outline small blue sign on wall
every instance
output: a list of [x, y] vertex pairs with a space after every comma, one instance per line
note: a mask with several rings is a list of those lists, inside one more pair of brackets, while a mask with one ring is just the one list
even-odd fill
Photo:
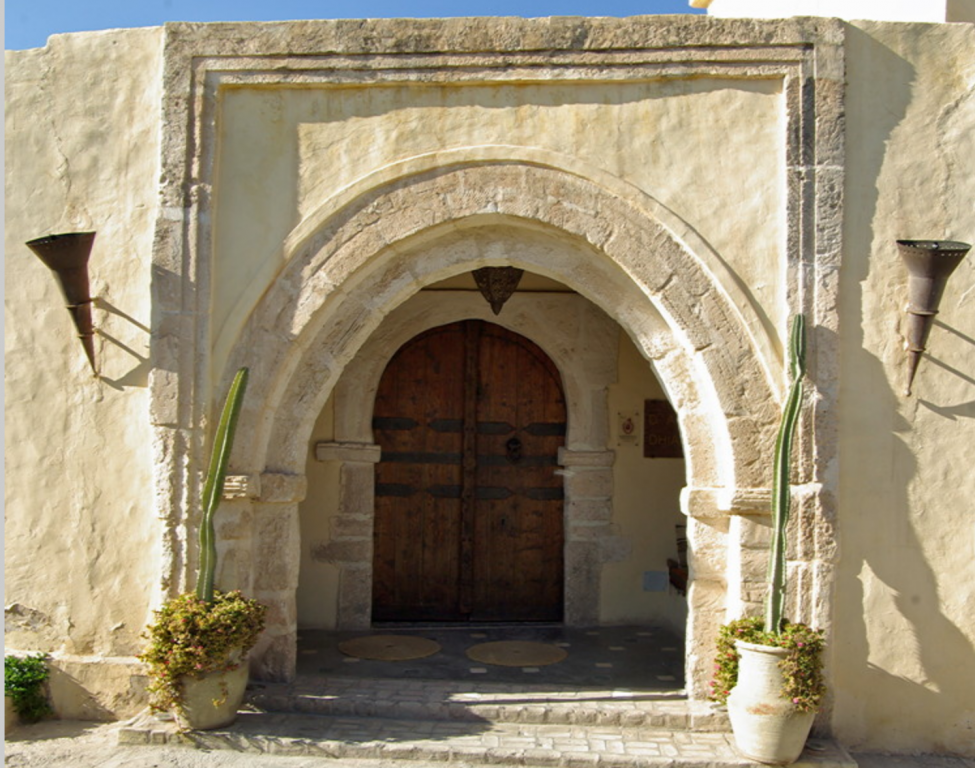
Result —
[[664, 571], [647, 571], [643, 573], [643, 591], [658, 592], [662, 592], [667, 590], [669, 582], [668, 572]]

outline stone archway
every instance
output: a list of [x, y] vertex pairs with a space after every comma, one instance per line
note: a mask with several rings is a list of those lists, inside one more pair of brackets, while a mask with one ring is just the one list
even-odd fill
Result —
[[[524, 335], [545, 350], [561, 373], [569, 413], [567, 441], [559, 459], [565, 481], [567, 538], [565, 621], [571, 625], [591, 625], [598, 621], [599, 571], [607, 550], [615, 542], [611, 526], [612, 502], [608, 489], [612, 486], [613, 452], [606, 449], [610, 423], [606, 405], [606, 388], [615, 381], [619, 326], [587, 300], [575, 294], [550, 294], [542, 296], [514, 295], [497, 318], [480, 296], [474, 298], [436, 293], [420, 293], [394, 310], [370, 337], [344, 371], [334, 390], [334, 442], [316, 444], [317, 459], [340, 462], [339, 530], [360, 530], [359, 536], [342, 535], [334, 544], [334, 563], [340, 570], [337, 623], [345, 629], [369, 627], [373, 466], [380, 459], [371, 428], [372, 403], [386, 363], [407, 340], [431, 328], [468, 318], [489, 321]], [[550, 237], [505, 226], [465, 231], [463, 238], [452, 238], [424, 252], [429, 258], [460, 249], [477, 261], [474, 252], [521, 253], [555, 245]]]
[[[619, 323], [653, 364], [678, 413], [687, 448], [687, 486], [682, 500], [685, 513], [691, 516], [692, 584], [689, 597], [688, 684], [693, 696], [703, 696], [713, 635], [726, 609], [754, 603], [764, 574], [735, 552], [761, 534], [741, 513], [754, 514], [768, 495], [764, 473], [773, 438], [779, 401], [739, 312], [730, 304], [718, 278], [637, 201], [625, 200], [589, 180], [549, 167], [503, 162], [452, 165], [399, 179], [369, 191], [337, 210], [294, 251], [287, 267], [251, 316], [231, 356], [229, 370], [244, 364], [251, 366], [253, 399], [242, 417], [238, 440], [247, 448], [235, 457], [236, 466], [262, 478], [252, 508], [253, 592], [274, 607], [274, 618], [259, 653], [258, 672], [270, 678], [293, 675], [298, 547], [297, 506], [310, 426], [341, 375], [387, 314], [423, 286], [453, 274], [488, 264], [511, 264], [558, 279], [588, 298]], [[478, 234], [500, 229], [548, 242], [537, 247], [504, 254], [478, 245]]]

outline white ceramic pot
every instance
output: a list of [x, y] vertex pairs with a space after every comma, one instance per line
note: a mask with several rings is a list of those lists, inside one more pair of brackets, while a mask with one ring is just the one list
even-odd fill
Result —
[[235, 669], [229, 672], [215, 672], [209, 673], [200, 678], [188, 676], [182, 678], [183, 696], [183, 711], [178, 715], [181, 726], [196, 730], [206, 730], [228, 726], [234, 722], [243, 699], [248, 679], [248, 667], [246, 660]]
[[793, 703], [782, 695], [783, 676], [778, 664], [789, 652], [785, 649], [738, 641], [736, 645], [740, 656], [737, 684], [729, 696], [727, 706], [738, 751], [746, 758], [770, 765], [787, 765], [796, 761], [801, 754], [815, 717], [815, 712], [798, 712]]

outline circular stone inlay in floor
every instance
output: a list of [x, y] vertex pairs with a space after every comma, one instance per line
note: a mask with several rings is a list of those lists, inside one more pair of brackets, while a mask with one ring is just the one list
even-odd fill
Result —
[[389, 635], [372, 635], [339, 642], [338, 647], [341, 652], [347, 655], [362, 659], [389, 661], [402, 661], [422, 658], [430, 656], [441, 650], [441, 646], [435, 641], [420, 637]]
[[565, 659], [569, 655], [565, 650], [554, 645], [543, 643], [523, 641], [499, 641], [479, 644], [469, 648], [466, 653], [469, 658], [475, 661], [498, 666], [523, 667], [538, 667], [557, 663]]

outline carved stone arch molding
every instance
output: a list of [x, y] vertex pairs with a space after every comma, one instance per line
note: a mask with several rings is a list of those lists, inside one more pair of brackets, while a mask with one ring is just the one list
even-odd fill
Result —
[[[511, 264], [560, 280], [602, 309], [624, 329], [653, 365], [679, 415], [687, 457], [687, 485], [681, 503], [689, 519], [691, 574], [687, 636], [687, 689], [692, 700], [705, 698], [714, 632], [726, 615], [754, 608], [760, 603], [769, 460], [783, 384], [780, 342], [786, 330], [755, 319], [738, 299], [733, 278], [693, 231], [652, 199], [578, 163], [495, 148], [476, 157], [444, 154], [335, 193], [337, 204], [300, 225], [281, 249], [289, 261], [263, 296], [248, 297], [225, 352], [214, 353], [210, 316], [213, 197], [221, 89], [253, 85], [266, 88], [428, 83], [458, 85], [533, 81], [617, 81], [697, 77], [774, 80], [781, 83], [783, 171], [782, 184], [786, 237], [774, 247], [783, 253], [783, 308], [769, 316], [803, 311], [808, 318], [811, 393], [797, 447], [798, 546], [789, 555], [799, 618], [830, 626], [836, 490], [837, 302], [843, 191], [843, 25], [833, 20], [799, 19], [776, 22], [676, 19], [657, 21], [599, 19], [322, 22], [256, 25], [166, 25], [160, 211], [153, 254], [151, 416], [156, 429], [156, 511], [162, 521], [163, 590], [182, 589], [193, 569], [192, 540], [207, 418], [237, 365], [251, 367], [251, 381], [232, 462], [235, 478], [221, 531], [222, 578], [250, 591], [271, 606], [268, 630], [252, 661], [255, 674], [270, 680], [294, 676], [296, 655], [297, 513], [312, 425], [334, 386], [386, 317], [427, 284], [481, 266]], [[589, 426], [569, 437], [580, 446], [598, 442], [597, 409], [591, 407]], [[529, 249], [491, 248], [488, 232], [532, 242]]]
[[[250, 364], [252, 391], [262, 393], [263, 401], [251, 408], [274, 417], [241, 421], [240, 430], [251, 430], [244, 464], [287, 472], [303, 466], [311, 410], [317, 414], [342, 371], [388, 313], [427, 284], [488, 264], [510, 264], [559, 280], [580, 293], [615, 318], [654, 363], [680, 417], [688, 446], [688, 482], [701, 489], [757, 487], [766, 482], [753, 451], [765, 451], [774, 429], [778, 393], [766, 375], [745, 324], [716, 279], [687, 247], [647, 213], [589, 180], [553, 168], [507, 162], [453, 165], [402, 178], [366, 193], [342, 208], [302, 244], [245, 325], [227, 370]], [[497, 257], [487, 250], [456, 247], [467, 235], [503, 227], [549, 244]], [[753, 434], [747, 457], [732, 449], [736, 433]]]
[[[690, 595], [690, 647], [702, 650], [688, 656], [695, 680], [701, 677], [718, 620], [706, 602], [695, 612], [696, 595], [712, 600], [716, 591], [733, 604], [747, 599], [733, 590], [748, 589], [747, 581], [728, 583], [726, 543], [729, 513], [755, 511], [754, 504], [767, 497], [765, 474], [776, 423], [779, 396], [764, 372], [746, 326], [711, 272], [655, 218], [591, 181], [553, 168], [506, 162], [453, 165], [393, 181], [346, 204], [299, 248], [245, 326], [228, 368], [250, 365], [254, 397], [238, 428], [238, 438], [247, 448], [236, 460], [263, 473], [303, 474], [312, 425], [330, 393], [387, 315], [427, 284], [485, 265], [513, 265], [560, 280], [599, 307], [624, 328], [654, 367], [678, 413], [686, 447], [687, 483], [683, 500], [686, 512], [702, 522], [692, 526], [691, 541], [708, 541], [691, 554], [696, 577]], [[254, 590], [263, 600], [279, 604], [292, 623], [279, 625], [278, 646], [266, 648], [267, 670], [286, 667], [274, 659], [293, 653], [294, 591], [297, 586], [297, 503], [272, 505], [254, 504]], [[570, 445], [605, 451], [605, 424], [600, 432], [581, 406], [570, 417]], [[342, 587], [364, 599], [363, 590], [348, 581]], [[581, 616], [593, 614], [591, 606], [578, 608]], [[369, 473], [368, 461], [356, 472]]]

